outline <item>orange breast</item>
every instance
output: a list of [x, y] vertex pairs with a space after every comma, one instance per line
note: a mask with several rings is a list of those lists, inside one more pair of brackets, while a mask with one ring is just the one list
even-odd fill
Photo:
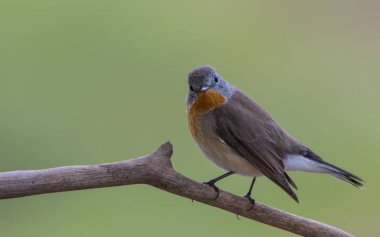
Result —
[[197, 97], [195, 101], [191, 104], [189, 109], [188, 112], [188, 123], [189, 129], [193, 137], [197, 137], [197, 136], [199, 129], [199, 124], [198, 122], [200, 115], [213, 109], [221, 105], [225, 102], [226, 98], [227, 97], [225, 97], [214, 90], [210, 89], [203, 93], [200, 93]]

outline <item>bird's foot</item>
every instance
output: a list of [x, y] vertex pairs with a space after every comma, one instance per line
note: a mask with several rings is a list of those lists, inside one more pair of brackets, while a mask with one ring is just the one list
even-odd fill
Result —
[[246, 194], [244, 197], [251, 203], [251, 207], [247, 210], [252, 210], [255, 205], [255, 199], [254, 199], [249, 195], [251, 194]]
[[207, 182], [202, 182], [207, 185], [208, 185], [214, 189], [216, 193], [217, 193], [215, 198], [213, 199], [215, 200], [219, 197], [220, 189], [216, 186], [214, 181], [212, 180], [211, 180]]

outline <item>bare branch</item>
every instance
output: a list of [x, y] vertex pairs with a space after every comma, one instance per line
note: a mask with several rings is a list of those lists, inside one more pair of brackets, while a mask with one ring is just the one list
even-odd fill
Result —
[[211, 187], [204, 185], [184, 176], [173, 169], [171, 161], [172, 149], [172, 145], [168, 142], [159, 147], [155, 152], [147, 156], [113, 163], [94, 165], [70, 166], [40, 170], [20, 171], [13, 171], [0, 173], [0, 199], [14, 198], [39, 194], [105, 187], [136, 184], [147, 184], [171, 193], [204, 203], [263, 223], [272, 226], [297, 234], [305, 236], [334, 236], [347, 237], [351, 235], [337, 228], [325, 224], [276, 209], [257, 202], [254, 208], [251, 208], [251, 204], [244, 198], [232, 194], [227, 192], [221, 191], [219, 197], [215, 200], [215, 192]]

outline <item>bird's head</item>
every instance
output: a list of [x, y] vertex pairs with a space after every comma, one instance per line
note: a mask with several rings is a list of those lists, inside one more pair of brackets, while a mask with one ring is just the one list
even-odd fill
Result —
[[233, 87], [225, 80], [220, 76], [219, 76], [214, 68], [210, 66], [201, 66], [192, 70], [188, 75], [188, 82], [189, 90], [187, 98], [187, 104], [188, 106], [194, 102], [198, 96], [211, 90], [223, 96], [227, 99], [229, 99], [233, 92]]

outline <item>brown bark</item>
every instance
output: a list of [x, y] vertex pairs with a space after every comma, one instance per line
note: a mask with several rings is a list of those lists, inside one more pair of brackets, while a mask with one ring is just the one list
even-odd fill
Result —
[[250, 204], [245, 198], [243, 198], [221, 190], [219, 197], [215, 200], [215, 191], [210, 187], [182, 175], [174, 170], [171, 162], [172, 150], [172, 145], [168, 142], [159, 147], [155, 152], [147, 156], [113, 163], [93, 165], [71, 166], [61, 167], [41, 170], [15, 171], [0, 173], [0, 199], [14, 198], [39, 194], [95, 188], [137, 184], [147, 184], [171, 193], [184, 197], [240, 215], [253, 220], [297, 234], [305, 236], [339, 236], [344, 237], [353, 236], [335, 227], [273, 208], [257, 202], [253, 209]]

